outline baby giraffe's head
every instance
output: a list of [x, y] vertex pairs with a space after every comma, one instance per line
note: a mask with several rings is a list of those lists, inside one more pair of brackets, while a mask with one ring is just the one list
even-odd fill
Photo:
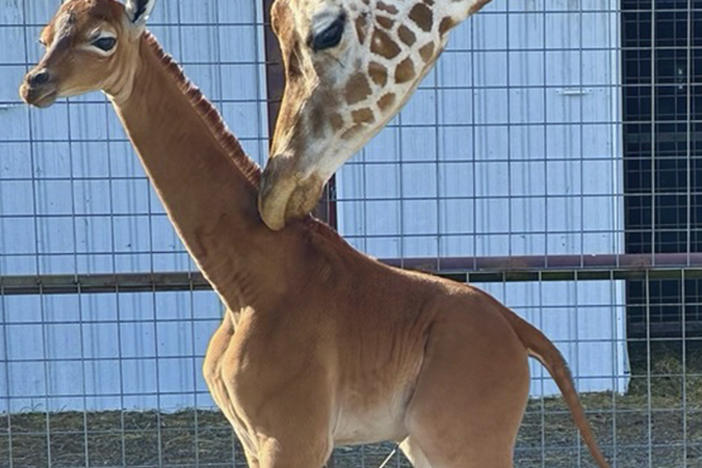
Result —
[[20, 95], [26, 103], [39, 107], [48, 107], [59, 98], [77, 95], [101, 89], [115, 99], [127, 98], [131, 90], [138, 53], [138, 40], [144, 32], [146, 21], [156, 0], [128, 0], [125, 5], [115, 0], [67, 0], [62, 3], [54, 17], [42, 31], [39, 42], [47, 49], [38, 64], [26, 74], [20, 88]]

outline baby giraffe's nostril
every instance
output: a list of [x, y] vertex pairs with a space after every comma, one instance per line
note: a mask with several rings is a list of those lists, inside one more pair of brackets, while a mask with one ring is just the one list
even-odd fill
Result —
[[50, 77], [49, 73], [46, 69], [42, 69], [30, 77], [29, 82], [30, 85], [35, 86], [44, 84], [48, 82]]

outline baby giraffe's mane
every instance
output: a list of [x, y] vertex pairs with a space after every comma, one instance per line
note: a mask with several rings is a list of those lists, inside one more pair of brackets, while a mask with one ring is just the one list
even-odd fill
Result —
[[[258, 191], [262, 172], [260, 166], [245, 153], [238, 140], [229, 129], [218, 111], [197, 86], [192, 83], [185, 75], [181, 66], [167, 53], [163, 49], [156, 38], [147, 30], [144, 34], [144, 40], [177, 82], [180, 89], [190, 100], [193, 107], [212, 131], [217, 141], [221, 145], [248, 182]], [[316, 234], [331, 241], [348, 247], [347, 243], [334, 229], [310, 215], [301, 220], [306, 226], [309, 234]]]
[[181, 66], [167, 53], [163, 49], [151, 32], [145, 31], [145, 43], [150, 47], [176, 81], [180, 89], [190, 100], [193, 107], [211, 130], [216, 139], [222, 146], [246, 179], [257, 189], [259, 188], [261, 171], [260, 166], [247, 156], [236, 137], [230, 131], [218, 111], [197, 86], [192, 83], [185, 75]]

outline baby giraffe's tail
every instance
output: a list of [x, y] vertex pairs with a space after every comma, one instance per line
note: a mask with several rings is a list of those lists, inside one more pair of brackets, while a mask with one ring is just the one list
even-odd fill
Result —
[[521, 341], [528, 350], [529, 354], [539, 360], [546, 368], [558, 386], [571, 412], [573, 419], [592, 455], [600, 468], [609, 468], [609, 464], [605, 459], [594, 436], [574, 386], [572, 376], [565, 360], [553, 343], [540, 331], [508, 309], [504, 308], [505, 317], [510, 323]]

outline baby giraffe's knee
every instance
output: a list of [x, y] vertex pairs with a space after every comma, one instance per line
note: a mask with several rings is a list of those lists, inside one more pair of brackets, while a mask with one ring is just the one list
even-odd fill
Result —
[[260, 445], [259, 457], [261, 468], [300, 468], [323, 467], [326, 463], [331, 455], [333, 447], [332, 443], [327, 440], [309, 441], [309, 444], [287, 444], [276, 439], [269, 439]]

